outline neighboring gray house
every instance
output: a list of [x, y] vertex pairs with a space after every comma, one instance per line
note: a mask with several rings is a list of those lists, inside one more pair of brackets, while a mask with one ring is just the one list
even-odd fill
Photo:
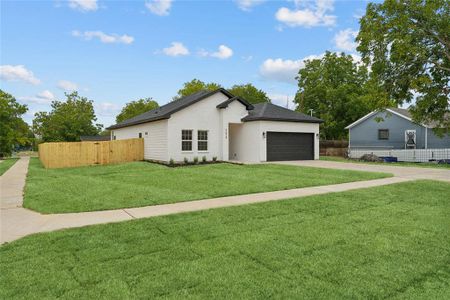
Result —
[[448, 134], [441, 138], [434, 134], [433, 130], [434, 126], [431, 124], [418, 124], [413, 122], [410, 112], [406, 109], [396, 108], [390, 108], [383, 111], [374, 111], [363, 117], [346, 127], [349, 131], [349, 149], [370, 149], [374, 150], [397, 149], [435, 149], [450, 148], [450, 137]]

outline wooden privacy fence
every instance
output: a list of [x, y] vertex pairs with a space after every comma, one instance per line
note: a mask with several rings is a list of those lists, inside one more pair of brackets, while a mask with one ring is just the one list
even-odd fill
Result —
[[143, 139], [135, 138], [133, 139], [93, 142], [59, 142], [39, 144], [39, 157], [45, 168], [61, 168], [94, 165], [102, 165], [125, 162], [144, 160], [144, 143]]

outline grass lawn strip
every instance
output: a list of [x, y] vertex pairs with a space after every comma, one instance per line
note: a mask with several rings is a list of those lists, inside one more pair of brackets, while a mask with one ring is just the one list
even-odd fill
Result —
[[348, 159], [343, 157], [335, 156], [322, 156], [321, 155], [320, 160], [327, 161], [344, 162], [351, 163], [368, 164], [372, 164], [390, 166], [397, 166], [412, 167], [431, 168], [446, 169], [450, 169], [450, 164], [439, 164], [430, 162], [426, 163], [400, 162], [392, 162], [388, 163], [382, 162], [367, 162], [361, 161], [354, 159]]
[[385, 186], [288, 200], [255, 204], [87, 227], [33, 235], [0, 247], [0, 277], [2, 284], [1, 299], [40, 298], [161, 298], [176, 299], [189, 297], [206, 299], [217, 298], [359, 298], [448, 299], [450, 295], [450, 200], [450, 184], [436, 181], [417, 181]]
[[337, 170], [269, 164], [249, 165], [218, 164], [173, 168], [145, 162], [138, 162], [115, 165], [60, 169], [44, 169], [38, 159], [31, 158], [25, 191], [24, 206], [43, 213], [57, 213], [91, 211], [145, 206], [237, 195], [340, 183], [375, 179], [393, 176], [391, 174], [366, 172], [347, 170]]
[[2, 160], [0, 163], [0, 176], [4, 174], [9, 168], [17, 162], [18, 158], [7, 158], [9, 159]]

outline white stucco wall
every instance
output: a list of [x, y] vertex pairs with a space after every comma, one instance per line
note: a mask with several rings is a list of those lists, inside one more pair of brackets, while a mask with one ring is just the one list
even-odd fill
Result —
[[[168, 119], [168, 158], [177, 161], [182, 161], [185, 157], [192, 161], [196, 156], [200, 161], [204, 155], [210, 161], [214, 156], [219, 160], [224, 160], [222, 152], [222, 119], [221, 112], [225, 109], [218, 109], [216, 106], [229, 98], [221, 93], [217, 93], [209, 97], [191, 105], [171, 115], [170, 119]], [[192, 151], [182, 151], [181, 146], [182, 142], [181, 135], [183, 129], [189, 130], [193, 130]], [[197, 130], [208, 130], [208, 151], [197, 151]]]
[[138, 138], [141, 131], [144, 140], [144, 159], [151, 160], [168, 161], [168, 140], [167, 142], [168, 134], [168, 120], [161, 120], [158, 121], [142, 124], [121, 128], [113, 130], [113, 134], [115, 135], [117, 140], [121, 139]]
[[247, 122], [240, 125], [234, 125], [230, 126], [230, 156], [230, 160], [234, 160], [249, 163], [256, 163], [260, 161], [260, 155], [261, 139], [260, 122]]

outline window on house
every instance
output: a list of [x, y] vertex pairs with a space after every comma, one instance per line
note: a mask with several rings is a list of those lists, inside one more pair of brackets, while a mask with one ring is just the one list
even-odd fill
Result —
[[378, 139], [381, 140], [388, 140], [389, 138], [389, 130], [387, 129], [379, 129], [378, 132]]
[[113, 139], [114, 140], [116, 140], [116, 136], [114, 134]]
[[208, 131], [204, 130], [198, 130], [198, 151], [208, 151]]
[[192, 130], [182, 130], [182, 151], [192, 151]]
[[139, 138], [142, 138], [142, 133], [139, 133]]

